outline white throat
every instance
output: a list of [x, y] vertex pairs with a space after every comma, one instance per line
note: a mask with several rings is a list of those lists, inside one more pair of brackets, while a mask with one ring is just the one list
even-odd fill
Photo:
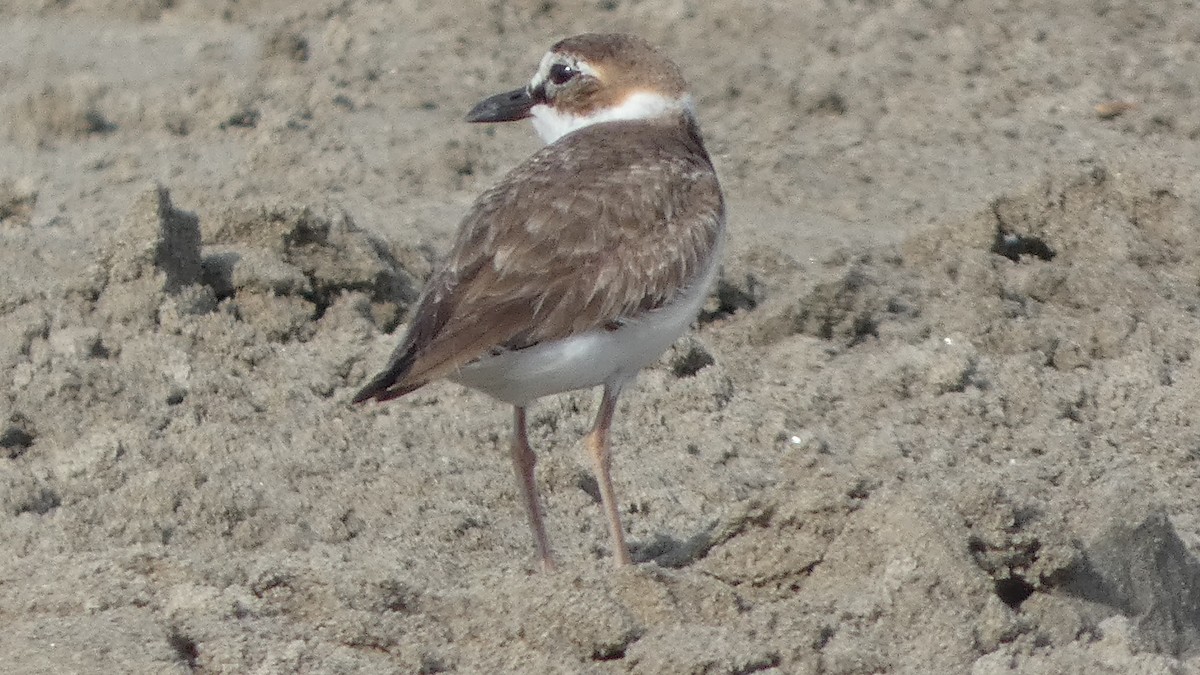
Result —
[[686, 95], [680, 98], [669, 98], [657, 93], [647, 92], [637, 92], [628, 96], [619, 105], [597, 111], [589, 115], [583, 116], [562, 112], [547, 104], [538, 104], [531, 109], [532, 123], [538, 136], [547, 144], [553, 143], [564, 135], [593, 124], [622, 120], [651, 119], [673, 113], [684, 112], [694, 117], [694, 104], [690, 96]]

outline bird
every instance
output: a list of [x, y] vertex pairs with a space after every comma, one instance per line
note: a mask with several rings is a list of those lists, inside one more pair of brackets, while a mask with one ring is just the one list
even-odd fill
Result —
[[545, 530], [535, 476], [536, 457], [527, 437], [527, 408], [538, 399], [570, 391], [603, 387], [594, 422], [584, 440], [596, 479], [617, 567], [632, 564], [611, 476], [610, 432], [619, 397], [642, 369], [654, 363], [694, 322], [716, 277], [725, 241], [725, 200], [714, 166], [703, 141], [692, 97], [679, 67], [668, 56], [637, 35], [588, 33], [562, 39], [550, 47], [527, 85], [483, 99], [465, 117], [469, 123], [499, 123], [529, 119], [544, 145], [476, 199], [462, 221], [451, 248], [429, 276], [411, 312], [406, 332], [383, 369], [354, 395], [353, 402], [392, 400], [445, 378], [513, 406], [511, 459], [542, 569], [557, 567]]

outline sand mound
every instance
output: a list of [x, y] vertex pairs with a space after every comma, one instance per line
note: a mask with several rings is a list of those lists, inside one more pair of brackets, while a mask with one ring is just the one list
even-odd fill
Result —
[[[1188, 412], [1200, 374], [1194, 360], [1197, 262], [1196, 207], [1165, 188], [1095, 168], [998, 199], [970, 221], [930, 231], [895, 248], [839, 255], [752, 314], [748, 336], [772, 351], [767, 370], [790, 386], [777, 392], [785, 426], [778, 440], [803, 466], [777, 487], [784, 498], [758, 507], [750, 537], [739, 536], [713, 552], [725, 576], [756, 586], [808, 595], [832, 591], [842, 603], [847, 574], [859, 569], [866, 634], [851, 637], [849, 654], [876, 653], [876, 666], [922, 658], [929, 668], [948, 669], [981, 643], [1017, 655], [1028, 646], [1098, 639], [1104, 619], [1119, 614], [1131, 621], [1124, 638], [1145, 649], [1175, 655], [1196, 653], [1199, 564], [1162, 513], [1189, 511], [1195, 429]], [[832, 466], [846, 473], [842, 513], [824, 514], [813, 509], [810, 482]], [[943, 653], [917, 657], [918, 634], [900, 639], [915, 622], [928, 631], [944, 615]], [[760, 562], [748, 568], [728, 547]], [[928, 495], [928, 501], [910, 503], [912, 491]], [[924, 597], [924, 601], [900, 602], [895, 595]]]
[[[1084, 2], [978, 3], [494, 3], [475, 12], [445, 4], [339, 2], [323, 9], [269, 0], [232, 3], [85, 0], [4, 4], [0, 16], [0, 228], [0, 442], [0, 670], [19, 672], [561, 672], [565, 673], [1186, 672], [1200, 669], [1200, 438], [1194, 418], [1200, 394], [1200, 260], [1196, 12], [1182, 5], [1103, 7]], [[536, 146], [527, 129], [459, 124], [478, 98], [522, 83], [554, 37], [591, 29], [635, 30], [675, 55], [691, 79], [709, 145], [730, 198], [731, 243], [723, 275], [694, 332], [623, 393], [613, 435], [619, 502], [638, 567], [614, 572], [594, 481], [579, 444], [596, 405], [587, 391], [543, 401], [529, 413], [551, 540], [564, 570], [538, 575], [507, 455], [510, 410], [454, 385], [438, 383], [388, 405], [349, 406], [349, 396], [387, 359], [423, 279], [473, 197]]]

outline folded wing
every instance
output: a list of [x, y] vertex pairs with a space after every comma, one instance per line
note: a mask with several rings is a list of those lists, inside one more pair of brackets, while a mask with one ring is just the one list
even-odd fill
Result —
[[693, 282], [715, 250], [725, 211], [715, 172], [691, 123], [667, 130], [644, 122], [601, 124], [578, 131], [539, 151], [477, 200], [463, 222], [454, 247], [430, 279], [416, 307], [407, 333], [385, 369], [358, 393], [353, 401], [385, 400], [404, 395], [495, 350], [517, 349], [603, 327], [610, 327], [661, 306]]

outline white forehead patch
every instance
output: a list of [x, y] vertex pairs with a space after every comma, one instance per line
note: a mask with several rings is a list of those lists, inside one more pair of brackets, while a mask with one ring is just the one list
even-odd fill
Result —
[[667, 97], [654, 92], [640, 91], [628, 96], [615, 106], [597, 110], [589, 115], [583, 116], [563, 112], [545, 104], [538, 104], [531, 109], [532, 123], [539, 137], [547, 144], [552, 143], [568, 133], [590, 125], [605, 122], [624, 120], [650, 119], [673, 113], [683, 112], [694, 118], [695, 114], [692, 98], [688, 95], [678, 98]]
[[531, 80], [529, 88], [534, 89], [547, 80], [551, 66], [556, 62], [556, 55], [551, 52], [547, 52], [541, 61], [537, 70]]

